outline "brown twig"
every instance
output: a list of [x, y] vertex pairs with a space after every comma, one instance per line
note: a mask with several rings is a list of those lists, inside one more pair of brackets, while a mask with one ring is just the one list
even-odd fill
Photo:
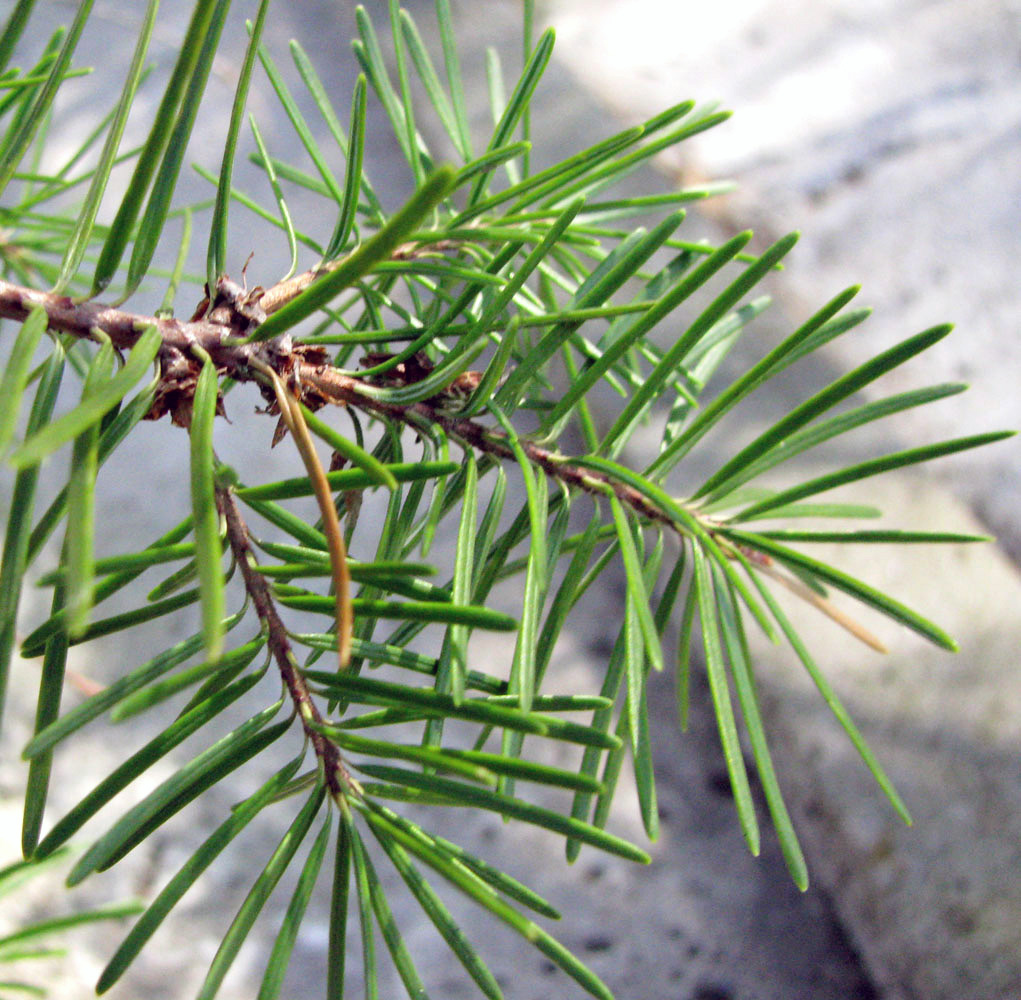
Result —
[[[133, 314], [91, 302], [76, 302], [68, 297], [33, 291], [0, 280], [0, 316], [23, 321], [34, 306], [40, 305], [46, 310], [50, 328], [88, 339], [95, 328], [103, 330], [118, 348], [129, 349], [147, 326], [155, 326], [163, 340], [161, 364], [188, 356], [196, 345], [209, 354], [219, 371], [240, 382], [256, 380], [267, 366], [310, 398], [301, 399], [314, 410], [325, 402], [356, 407], [414, 428], [416, 422], [424, 418], [471, 448], [503, 460], [514, 458], [505, 434], [474, 420], [453, 417], [429, 402], [400, 405], [375, 400], [363, 391], [366, 383], [327, 364], [322, 353], [304, 350], [285, 338], [251, 343], [242, 341], [257, 323], [262, 303], [278, 298], [277, 287], [249, 292], [227, 279], [220, 279], [212, 309], [197, 309], [202, 318], [189, 321]], [[609, 484], [621, 501], [646, 518], [675, 528], [673, 520], [636, 490], [601, 473], [578, 467], [554, 450], [524, 439], [520, 441], [527, 457], [551, 477], [599, 497]]]
[[[364, 383], [329, 366], [318, 366], [301, 363], [296, 366], [296, 374], [303, 385], [314, 389], [319, 397], [338, 404], [350, 405], [414, 428], [421, 419], [442, 428], [446, 434], [477, 451], [502, 460], [514, 459], [514, 453], [504, 433], [475, 420], [450, 416], [442, 407], [426, 401], [410, 404], [392, 404], [368, 396], [361, 390]], [[601, 472], [581, 467], [556, 450], [522, 438], [520, 444], [529, 460], [540, 468], [550, 477], [598, 498], [604, 496], [607, 487], [611, 488], [621, 501], [646, 518], [676, 529], [675, 521], [634, 488]]]
[[323, 719], [294, 658], [287, 632], [278, 614], [269, 581], [258, 570], [249, 542], [248, 529], [229, 489], [218, 487], [216, 493], [218, 508], [225, 519], [227, 539], [241, 572], [244, 585], [258, 617], [267, 631], [268, 643], [283, 682], [301, 720], [305, 732], [322, 767], [327, 788], [332, 797], [338, 802], [353, 789], [354, 783], [345, 766], [338, 747], [321, 732]]
[[[22, 321], [37, 304], [46, 310], [50, 328], [84, 338], [92, 338], [94, 329], [100, 329], [121, 349], [131, 348], [144, 328], [154, 325], [164, 340], [159, 359], [165, 373], [185, 367], [196, 346], [211, 356], [219, 371], [240, 382], [257, 380], [275, 400], [275, 394], [265, 373], [268, 369], [287, 384], [296, 386], [297, 399], [314, 410], [327, 403], [351, 406], [417, 430], [423, 419], [471, 449], [505, 461], [515, 457], [505, 434], [476, 420], [452, 416], [431, 400], [400, 405], [376, 399], [366, 392], [367, 383], [328, 364], [326, 353], [315, 347], [292, 342], [289, 335], [256, 343], [245, 340], [269, 313], [281, 307], [310, 285], [321, 272], [310, 271], [265, 290], [258, 287], [248, 291], [226, 278], [220, 279], [210, 301], [207, 297], [190, 321], [133, 314], [91, 302], [75, 302], [72, 298], [34, 291], [0, 280], [0, 316]], [[520, 444], [529, 460], [554, 479], [600, 499], [610, 488], [621, 502], [643, 518], [684, 534], [676, 520], [633, 487], [602, 472], [584, 468], [552, 449], [522, 437]], [[805, 589], [794, 592], [874, 648], [883, 648], [877, 640], [833, 606]], [[791, 590], [788, 579], [774, 572], [767, 574]], [[415, 254], [424, 248], [412, 246], [401, 251]], [[167, 405], [152, 415], [157, 416], [172, 406]]]

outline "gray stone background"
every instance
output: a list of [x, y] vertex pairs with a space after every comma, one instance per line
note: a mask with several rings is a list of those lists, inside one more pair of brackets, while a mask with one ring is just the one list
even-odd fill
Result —
[[[1017, 516], [1018, 445], [1010, 442], [915, 473], [872, 481], [858, 495], [891, 511], [890, 524], [994, 531], [999, 545], [891, 554], [876, 547], [841, 555], [841, 564], [938, 619], [962, 644], [956, 658], [934, 651], [888, 625], [872, 623], [892, 649], [885, 659], [861, 651], [830, 625], [801, 614], [799, 625], [915, 814], [915, 827], [902, 829], [787, 654], [761, 649], [759, 675], [784, 781], [808, 854], [813, 886], [804, 896], [792, 887], [768, 833], [761, 859], [749, 858], [737, 830], [704, 686], [697, 686], [692, 730], [681, 738], [673, 721], [669, 683], [654, 696], [663, 834], [646, 869], [587, 852], [568, 870], [555, 837], [461, 814], [429, 822], [530, 882], [573, 918], [554, 930], [626, 1000], [779, 1000], [783, 998], [1011, 998], [1021, 995], [1021, 767], [1021, 696], [1016, 671], [1021, 590], [1010, 555], [1021, 551]], [[735, 2], [713, 6], [645, 0], [558, 1], [542, 7], [542, 17], [559, 28], [556, 53], [535, 111], [536, 162], [550, 162], [684, 97], [720, 101], [737, 115], [629, 184], [654, 192], [680, 180], [734, 178], [741, 188], [685, 222], [691, 234], [716, 238], [753, 224], [759, 245], [796, 226], [804, 238], [771, 289], [776, 304], [746, 340], [744, 357], [756, 357], [838, 289], [858, 280], [877, 314], [728, 431], [740, 442], [834, 373], [929, 325], [955, 319], [957, 333], [882, 390], [964, 378], [972, 392], [859, 439], [862, 455], [946, 436], [1020, 424], [1018, 399], [1019, 65], [1019, 5], [976, 2]], [[221, 935], [288, 818], [283, 809], [198, 885], [112, 996], [193, 996]], [[165, 424], [145, 428], [147, 461], [125, 454], [105, 467], [100, 483], [119, 516], [103, 525], [102, 552], [155, 536], [187, 502], [185, 437]], [[296, 92], [301, 88], [285, 46], [295, 36], [312, 56], [344, 119], [356, 68], [348, 50], [354, 15], [347, 5], [314, 1], [275, 7], [266, 39]], [[153, 894], [245, 789], [234, 787], [206, 799], [112, 872], [78, 890], [84, 900]], [[470, 911], [461, 910], [510, 998], [581, 995], [534, 951]], [[582, 609], [557, 654], [556, 677], [563, 689], [595, 685], [621, 597], [612, 574]], [[8, 702], [0, 767], [0, 844], [4, 860], [16, 855], [24, 770], [16, 755], [27, 733], [34, 663], [26, 663]], [[519, 62], [515, 4], [498, 2], [459, 7], [468, 88], [484, 118], [483, 46], [498, 46], [509, 77]], [[194, 156], [215, 171], [250, 5], [237, 4], [197, 131]], [[56, 766], [52, 817], [58, 816], [142, 738], [126, 726], [123, 737], [87, 736]], [[412, 903], [394, 891], [397, 919], [435, 997], [474, 996], [473, 987]], [[77, 61], [98, 67], [96, 84], [119, 88], [130, 43], [135, 6], [100, 2]], [[281, 448], [266, 459], [266, 427], [245, 417], [255, 399], [231, 403], [232, 429], [218, 428], [218, 447], [254, 480], [296, 473], [294, 459]], [[326, 900], [320, 893], [302, 930], [284, 994], [295, 999], [322, 995]], [[53, 996], [86, 997], [119, 933], [93, 933], [53, 978]], [[232, 272], [256, 249], [248, 275], [263, 284], [284, 267], [280, 247], [234, 208]], [[371, 132], [367, 166], [386, 203], [396, 207], [410, 182], [385, 128]], [[253, 997], [275, 922], [270, 918], [243, 953], [221, 995]], [[259, 73], [251, 104], [270, 148], [290, 156], [297, 145]], [[68, 151], [106, 109], [90, 83], [59, 109]], [[152, 56], [165, 73], [189, 11], [184, 2], [165, 2]], [[139, 652], [110, 642], [75, 660], [75, 668], [102, 681]], [[614, 819], [616, 831], [642, 841], [632, 793], [622, 786]], [[42, 887], [0, 915], [12, 921], [52, 905], [53, 888]], [[148, 635], [153, 651], [193, 631], [196, 622], [182, 619]], [[296, 194], [291, 209], [313, 231], [324, 229], [313, 202]], [[149, 90], [131, 127], [143, 137], [159, 93]], [[35, 17], [66, 22], [72, 5], [43, 2]], [[267, 199], [256, 172], [240, 169], [236, 182]], [[410, 4], [425, 34], [432, 30], [431, 3]], [[186, 174], [184, 196], [201, 197], [211, 189]], [[495, 640], [477, 651], [490, 662], [508, 650]], [[25, 621], [44, 613], [43, 597], [31, 594]], [[129, 800], [171, 773], [167, 762]], [[199, 234], [192, 258], [201, 272], [205, 242]], [[288, 896], [281, 891], [269, 908], [278, 920]], [[386, 5], [366, 4], [381, 25]], [[400, 995], [391, 978], [382, 995]]]

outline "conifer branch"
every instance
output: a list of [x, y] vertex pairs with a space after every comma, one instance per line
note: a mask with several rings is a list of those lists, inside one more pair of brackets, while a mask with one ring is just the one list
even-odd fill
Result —
[[[147, 907], [103, 971], [97, 990], [113, 985], [181, 897], [227, 845], [269, 802], [308, 793], [224, 937], [200, 993], [211, 1000], [272, 889], [318, 824], [257, 995], [277, 996], [331, 833], [327, 794], [341, 815], [330, 914], [328, 996], [343, 994], [349, 909], [360, 915], [366, 994], [377, 994], [374, 920], [410, 997], [424, 992], [369, 855], [369, 830], [426, 915], [487, 997], [501, 988], [431, 884], [437, 878], [509, 925], [596, 998], [611, 1000], [609, 987], [517, 907], [556, 917], [551, 905], [498, 869], [382, 804], [476, 808], [565, 836], [570, 860], [584, 844], [644, 863], [648, 854], [604, 829], [623, 760], [629, 756], [643, 825], [654, 840], [660, 824], [648, 713], [648, 676], [665, 667], [662, 635], [678, 609], [678, 705], [686, 723], [691, 656], [700, 647], [738, 818], [752, 852], [760, 846], [748, 751], [795, 885], [807, 887], [807, 865], [777, 779], [758, 699], [746, 624], [789, 643], [898, 814], [910, 824], [907, 810], [772, 593], [781, 586], [870, 646], [882, 644], [826, 596], [848, 597], [948, 650], [956, 647], [944, 631], [899, 600], [787, 542], [977, 542], [949, 531], [758, 528], [763, 518], [878, 516], [874, 507], [814, 499], [834, 488], [1003, 439], [1006, 432], [974, 434], [861, 460], [775, 491], [764, 478], [777, 465], [860, 426], [961, 391], [951, 383], [843, 405], [950, 332], [941, 324], [890, 347], [809, 395], [678, 498], [661, 483], [749, 395], [864, 320], [867, 309], [844, 311], [858, 289], [844, 290], [716, 392], [723, 362], [769, 299], [749, 296], [795, 245], [795, 233], [751, 254], [746, 231], [715, 247], [678, 236], [685, 201], [712, 193], [711, 187], [637, 195], [610, 190], [639, 164], [727, 118], [688, 100], [533, 172], [528, 109], [553, 47], [553, 29], [533, 38], [534, 0], [524, 0], [524, 66], [506, 101], [499, 66], [489, 67], [494, 128], [473, 143], [447, 0], [436, 0], [447, 82], [441, 80], [408, 10], [389, 4], [396, 87], [374, 26], [360, 8], [354, 52], [360, 67], [346, 132], [308, 56], [292, 41], [296, 68], [347, 162], [341, 183], [259, 36], [269, 3], [261, 0], [230, 114], [209, 234], [205, 291], [190, 317], [172, 315], [189, 257], [193, 207], [175, 207], [174, 193], [225, 23], [223, 0], [198, 0], [144, 144], [132, 154], [119, 149], [149, 46], [144, 32], [96, 166], [86, 169], [105, 122], [52, 177], [46, 126], [91, 4], [84, 2], [69, 33], [54, 35], [36, 70], [5, 70], [0, 186], [24, 174], [24, 192], [5, 203], [0, 318], [19, 322], [0, 380], [0, 451], [15, 476], [0, 568], [0, 704], [13, 660], [26, 572], [65, 521], [64, 556], [39, 582], [55, 588], [51, 614], [21, 642], [23, 656], [44, 655], [25, 799], [24, 848], [46, 858], [182, 740], [222, 725], [221, 715], [262, 680], [272, 659], [285, 693], [173, 772], [116, 820], [76, 864], [68, 885], [114, 864], [182, 808], [301, 724], [302, 751], [230, 812]], [[139, 422], [168, 416], [189, 433], [191, 514], [147, 546], [96, 558], [97, 470]], [[53, 752], [67, 738], [111, 709], [114, 721], [152, 708], [199, 684], [179, 715], [105, 777], [40, 840]], [[546, 693], [542, 684], [573, 607], [615, 557], [625, 571], [619, 628], [598, 695]], [[252, 383], [297, 448], [305, 475], [245, 485], [217, 460], [212, 432], [226, 383]], [[66, 646], [122, 632], [188, 606], [200, 612], [202, 628], [59, 713]], [[233, 185], [254, 63], [259, 61], [318, 176], [275, 156], [251, 126], [276, 210]], [[223, 275], [234, 201], [281, 228], [291, 249], [287, 277], [266, 288]], [[381, 100], [416, 187], [397, 212], [386, 211], [365, 166], [368, 90]], [[121, 306], [147, 278], [179, 212], [180, 244], [160, 309], [150, 315]], [[646, 413], [666, 403], [659, 455], [643, 472], [615, 460]], [[525, 736], [585, 747], [577, 771], [537, 762], [522, 752]], [[40, 464], [73, 447], [70, 476], [43, 511], [35, 509]], [[503, 666], [476, 660], [475, 630], [516, 631], [514, 654]], [[416, 124], [422, 91], [458, 155], [443, 165]], [[96, 226], [113, 167], [122, 158], [135, 164], [110, 226]], [[312, 226], [295, 226], [281, 181], [322, 196]], [[606, 431], [598, 430], [589, 405], [604, 385], [627, 400]], [[572, 791], [570, 808], [546, 808], [515, 789], [517, 781]], [[31, 3], [22, 2], [0, 33], [0, 70], [18, 45]], [[496, 581], [520, 576], [518, 617], [488, 605]], [[363, 489], [391, 490], [383, 517], [354, 526]], [[126, 279], [116, 306], [61, 294], [72, 286], [100, 294], [118, 274]], [[426, 561], [436, 531], [457, 519], [457, 541], [449, 558]], [[598, 509], [583, 533], [568, 535], [578, 494], [589, 494]], [[130, 586], [134, 607], [85, 621], [85, 613]], [[286, 630], [289, 609], [333, 618], [306, 635]], [[338, 652], [332, 671], [300, 664], [298, 646]], [[277, 529], [256, 545], [242, 515], [246, 504]], [[328, 405], [349, 410], [351, 439], [315, 413]], [[248, 598], [235, 614], [226, 613], [225, 582], [239, 578]], [[182, 563], [147, 593], [134, 580], [171, 562]], [[254, 613], [259, 633], [242, 644], [224, 637]], [[571, 425], [585, 442], [569, 455], [558, 451], [560, 430]], [[313, 494], [321, 523], [281, 502]], [[666, 576], [664, 533], [679, 537], [681, 553]], [[521, 489], [510, 505], [505, 465], [519, 473]], [[314, 238], [326, 216], [336, 221], [324, 247]], [[43, 330], [52, 334], [48, 361], [37, 364]], [[550, 365], [563, 365], [565, 392], [550, 382]], [[376, 555], [348, 560], [348, 541]], [[521, 429], [533, 410], [542, 414], [531, 436]], [[314, 254], [299, 274], [299, 241]], [[652, 331], [677, 321], [668, 343]], [[81, 206], [68, 194], [88, 179]], [[296, 778], [311, 749], [317, 765]], [[77, 388], [78, 404], [53, 415]], [[284, 700], [294, 709], [269, 726]], [[334, 450], [328, 473], [317, 452]], [[159, 4], [146, 0], [149, 30]]]

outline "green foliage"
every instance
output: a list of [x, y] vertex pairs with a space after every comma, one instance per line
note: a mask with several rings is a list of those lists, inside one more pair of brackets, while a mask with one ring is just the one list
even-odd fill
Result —
[[[22, 754], [29, 763], [22, 843], [27, 860], [0, 872], [0, 886], [60, 853], [87, 822], [193, 735], [203, 748], [113, 820], [72, 866], [69, 886], [111, 867], [206, 791], [261, 756], [275, 772], [232, 809], [152, 899], [102, 971], [98, 991], [113, 987], [179, 900], [263, 810], [287, 811], [290, 822], [225, 933], [198, 996], [213, 998], [277, 883], [290, 877], [290, 901], [276, 934], [259, 998], [277, 997], [316, 883], [331, 871], [329, 998], [344, 996], [347, 921], [356, 912], [367, 997], [377, 996], [377, 930], [410, 997], [426, 995], [375, 866], [389, 863], [484, 996], [501, 997], [501, 988], [441, 895], [450, 886], [520, 934], [594, 997], [611, 991], [525, 911], [553, 920], [558, 912], [530, 889], [402, 812], [400, 806], [472, 808], [554, 832], [573, 861], [583, 844], [643, 863], [648, 854], [604, 829], [622, 765], [631, 757], [645, 832], [658, 836], [646, 686], [676, 644], [680, 719], [686, 724], [689, 672], [704, 662], [739, 822], [753, 854], [762, 840], [743, 748], [746, 744], [793, 881], [805, 888], [808, 870], [776, 776], [757, 692], [748, 628], [789, 644], [898, 813], [910, 823], [906, 808], [771, 591], [778, 584], [846, 626], [850, 641], [879, 642], [827, 600], [832, 588], [951, 650], [952, 639], [902, 602], [795, 547], [810, 542], [959, 543], [978, 539], [939, 531], [801, 530], [786, 519], [871, 517], [872, 509], [816, 499], [834, 487], [1002, 439], [1003, 433], [973, 435], [875, 457], [775, 490], [766, 476], [785, 461], [866, 424], [961, 391], [961, 385], [939, 385], [840, 409], [856, 393], [945, 337], [945, 326], [909, 338], [814, 393], [680, 497], [670, 475], [724, 417], [785, 370], [865, 320], [848, 288], [768, 353], [710, 392], [711, 379], [768, 300], [748, 297], [794, 247], [796, 235], [755, 253], [745, 232], [716, 247], [679, 238], [684, 203], [714, 193], [710, 187], [623, 198], [612, 187], [650, 157], [726, 119], [687, 102], [533, 172], [529, 111], [554, 45], [552, 30], [532, 41], [533, 5], [525, 3], [525, 65], [509, 88], [495, 59], [490, 62], [491, 133], [471, 135], [449, 3], [435, 3], [442, 53], [431, 53], [409, 12], [389, 2], [390, 53], [363, 8], [353, 49], [362, 69], [347, 112], [338, 111], [305, 51], [292, 42], [294, 66], [337, 149], [322, 149], [261, 38], [274, 28], [264, 0], [244, 42], [237, 87], [212, 203], [175, 209], [174, 193], [230, 4], [198, 0], [144, 145], [125, 155], [120, 141], [142, 77], [158, 4], [148, 3], [124, 87], [102, 125], [61, 169], [43, 173], [54, 96], [77, 77], [71, 59], [92, 5], [82, 2], [70, 28], [52, 35], [28, 71], [6, 64], [42, 28], [20, 0], [0, 37], [0, 188], [4, 234], [0, 307], [9, 343], [0, 391], [0, 450], [13, 477], [0, 577], [0, 699], [9, 679], [23, 585], [29, 573], [53, 591], [49, 617], [30, 624], [20, 654], [42, 658], [35, 729]], [[169, 414], [189, 432], [191, 509], [168, 513], [168, 531], [146, 547], [114, 553], [95, 552], [96, 475], [115, 448], [131, 449], [138, 420]], [[618, 559], [627, 579], [619, 630], [597, 692], [548, 693], [552, 649], [585, 591]], [[296, 447], [306, 474], [270, 483], [221, 463], [213, 447], [226, 391], [237, 382], [255, 382]], [[68, 646], [134, 630], [186, 608], [201, 629], [61, 712]], [[73, 733], [130, 716], [149, 722], [150, 738], [43, 831], [51, 765]], [[273, 155], [250, 117], [255, 162], [273, 195], [269, 204], [233, 186], [250, 88], [265, 87], [257, 63], [315, 173]], [[289, 272], [248, 292], [226, 279], [224, 266], [250, 249], [227, 246], [230, 209], [253, 211], [290, 246]], [[368, 100], [381, 103], [416, 190], [397, 212], [385, 212], [364, 167]], [[190, 323], [167, 315], [183, 276], [193, 217], [208, 226], [206, 295]], [[111, 288], [125, 303], [144, 282], [161, 288], [164, 306], [155, 316], [100, 307], [91, 297]], [[71, 458], [65, 484], [42, 513], [35, 507], [39, 465], [64, 450]], [[151, 266], [172, 212], [183, 214], [186, 236], [169, 280]], [[516, 633], [506, 665], [478, 662], [472, 638], [476, 630]], [[457, 163], [441, 164], [418, 128], [433, 114]], [[112, 169], [128, 157], [134, 170], [117, 204], [103, 203]], [[320, 199], [306, 233], [287, 202], [298, 188]], [[641, 471], [627, 449], [639, 427], [660, 437]], [[541, 761], [539, 740], [576, 749], [574, 770]], [[605, 385], [622, 399], [605, 427], [588, 400]], [[517, 580], [517, 614], [491, 607], [495, 585]], [[385, 496], [385, 517], [358, 519], [365, 491]], [[456, 540], [448, 566], [429, 556], [439, 531]], [[44, 545], [64, 522], [59, 564], [42, 566]], [[537, 804], [521, 786], [561, 790], [560, 808]], [[314, 632], [295, 632], [294, 613], [326, 617]], [[321, 519], [300, 515], [288, 502], [315, 496]], [[264, 707], [237, 722], [243, 696], [259, 693]], [[103, 615], [102, 603], [130, 592], [129, 610]], [[153, 710], [175, 697], [183, 702], [171, 723]], [[330, 471], [321, 468], [313, 436], [333, 452]], [[32, 929], [0, 940], [5, 959]], [[54, 419], [62, 383], [74, 399]], [[646, 230], [630, 220], [666, 212]], [[105, 134], [94, 168], [81, 166]]]
[[[53, 943], [54, 938], [62, 938], [66, 932], [94, 923], [119, 920], [139, 914], [145, 908], [140, 902], [126, 902], [64, 915], [28, 923], [12, 932], [0, 934], [0, 967], [24, 961], [60, 957], [66, 954], [66, 948]], [[31, 880], [44, 875], [49, 869], [66, 862], [66, 848], [43, 860], [20, 860], [0, 869], [0, 899], [7, 905], [9, 896]], [[0, 982], [0, 997], [47, 996], [47, 990], [36, 982], [4, 977]]]

